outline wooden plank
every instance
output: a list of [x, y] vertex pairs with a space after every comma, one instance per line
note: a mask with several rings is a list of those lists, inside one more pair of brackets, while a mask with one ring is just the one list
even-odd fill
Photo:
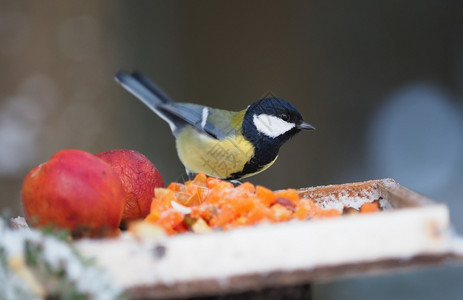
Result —
[[352, 215], [331, 219], [263, 225], [228, 231], [203, 234], [185, 234], [158, 240], [137, 240], [128, 234], [118, 239], [100, 241], [84, 240], [76, 244], [84, 254], [96, 257], [97, 262], [111, 273], [116, 281], [134, 298], [171, 298], [230, 294], [263, 289], [307, 284], [313, 282], [334, 280], [345, 277], [361, 276], [462, 259], [463, 255], [463, 242], [451, 231], [448, 210], [445, 205], [434, 203], [428, 199], [399, 185], [390, 179], [358, 183], [301, 189], [301, 196], [311, 198], [326, 206], [339, 205], [336, 200], [354, 207], [362, 202], [371, 202], [382, 196], [385, 208], [383, 212], [366, 215]]
[[402, 186], [391, 179], [385, 179], [377, 181], [377, 188], [382, 197], [388, 201], [391, 204], [392, 208], [398, 209], [399, 208], [406, 208], [424, 206], [433, 204], [432, 200], [409, 189]]

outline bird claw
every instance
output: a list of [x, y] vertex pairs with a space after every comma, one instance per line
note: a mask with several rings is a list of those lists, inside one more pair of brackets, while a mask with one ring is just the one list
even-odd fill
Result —
[[234, 180], [229, 180], [229, 182], [231, 182], [235, 187], [242, 184], [243, 183], [239, 180], [233, 179]]

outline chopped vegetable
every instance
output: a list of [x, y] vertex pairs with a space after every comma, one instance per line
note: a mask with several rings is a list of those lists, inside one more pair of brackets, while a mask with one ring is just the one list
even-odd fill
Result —
[[303, 220], [315, 218], [322, 218], [340, 216], [341, 212], [335, 209], [324, 209], [316, 205], [312, 199], [300, 199], [299, 195], [295, 189], [282, 190], [274, 192], [264, 187], [247, 182], [234, 187], [232, 183], [213, 177], [207, 177], [204, 173], [200, 173], [192, 180], [182, 183], [170, 183], [167, 188], [156, 188], [149, 215], [145, 218], [145, 222], [157, 225], [162, 228], [170, 235], [187, 231], [191, 231], [200, 233], [220, 229], [226, 230], [242, 226], [252, 225], [267, 222], [284, 222], [294, 219]]
[[191, 226], [192, 231], [196, 233], [200, 233], [211, 232], [212, 230], [204, 220], [205, 219], [200, 218], [192, 225]]
[[360, 213], [373, 213], [379, 211], [379, 205], [377, 201], [373, 201], [375, 202], [367, 202], [363, 204], [360, 208]]

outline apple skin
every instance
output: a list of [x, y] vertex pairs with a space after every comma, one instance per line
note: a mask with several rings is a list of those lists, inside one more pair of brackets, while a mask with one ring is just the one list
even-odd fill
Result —
[[36, 227], [51, 226], [70, 230], [76, 236], [91, 236], [112, 235], [117, 232], [125, 203], [125, 193], [119, 178], [110, 165], [90, 153], [81, 150], [67, 149], [56, 153], [46, 162], [32, 169], [26, 176], [23, 182], [21, 192], [22, 204], [26, 218], [31, 225]]
[[142, 154], [134, 150], [118, 149], [97, 153], [96, 156], [102, 159], [114, 168], [114, 170], [119, 176], [126, 193], [126, 205], [122, 217], [122, 224], [126, 226], [128, 221], [145, 218], [150, 212], [151, 203], [154, 196], [154, 189], [157, 187], [164, 187], [164, 182], [160, 173], [151, 161]]

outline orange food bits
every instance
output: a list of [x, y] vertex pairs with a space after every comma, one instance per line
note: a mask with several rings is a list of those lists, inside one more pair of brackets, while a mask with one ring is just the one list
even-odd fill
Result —
[[378, 202], [365, 202], [360, 208], [360, 212], [363, 213], [371, 213], [379, 211], [379, 206]]
[[168, 209], [171, 208], [171, 201], [176, 199], [175, 192], [171, 190], [163, 188], [156, 188], [155, 191], [155, 199], [154, 197], [151, 203], [150, 212], [157, 211], [163, 211]]
[[342, 215], [342, 212], [336, 209], [321, 209], [319, 213], [319, 217], [323, 218], [328, 217], [337, 217]]
[[252, 225], [260, 222], [267, 221], [274, 221], [274, 217], [271, 209], [261, 203], [257, 203], [256, 207], [251, 211], [249, 213], [247, 216], [246, 224], [248, 225]]
[[245, 226], [247, 222], [247, 218], [243, 216], [237, 218], [231, 223], [227, 226], [224, 228], [229, 229], [236, 227]]
[[192, 212], [190, 213], [191, 217], [196, 218], [202, 218], [207, 221], [209, 221], [213, 218], [217, 216], [219, 212], [217, 206], [215, 206], [207, 204], [203, 204], [203, 205], [192, 207]]
[[159, 199], [160, 198], [167, 194], [171, 193], [172, 191], [176, 191], [175, 190], [168, 188], [155, 188], [155, 197]]
[[183, 229], [182, 232], [183, 232], [185, 228], [181, 228], [181, 225], [183, 225], [183, 215], [175, 210], [171, 209], [162, 213], [161, 214], [160, 218], [155, 222], [155, 224], [161, 227], [169, 234], [174, 234], [178, 232], [174, 229]]
[[255, 198], [251, 197], [237, 196], [239, 197], [235, 197], [228, 199], [229, 204], [230, 204], [239, 215], [243, 215], [247, 212], [253, 209], [254, 209], [256, 201]]
[[199, 187], [188, 200], [184, 205], [189, 206], [194, 206], [199, 205], [204, 201], [207, 194], [207, 190], [205, 188]]
[[175, 192], [175, 199], [172, 199], [179, 203], [183, 205], [187, 205], [187, 204], [192, 196], [191, 197], [190, 193], [184, 192]]
[[182, 192], [186, 191], [186, 188], [184, 184], [176, 183], [177, 182], [174, 182], [170, 183], [167, 189], [178, 192]]
[[209, 190], [209, 192], [205, 200], [207, 203], [212, 204], [218, 205], [222, 202], [226, 200], [225, 199], [229, 197], [229, 194], [231, 190], [231, 188], [222, 189], [216, 186], [216, 187], [213, 188]]
[[332, 217], [337, 216], [341, 216], [343, 213], [335, 209], [323, 209], [316, 205], [313, 200], [307, 199], [302, 199], [296, 209], [294, 214], [296, 219], [303, 220], [314, 218]]
[[152, 211], [144, 220], [146, 222], [155, 224], [159, 219], [160, 217], [160, 212], [156, 211]]
[[278, 197], [285, 198], [291, 201], [295, 204], [297, 204], [299, 201], [299, 196], [296, 190], [294, 189], [289, 189], [285, 190], [276, 191], [275, 194], [275, 195], [278, 199]]
[[255, 193], [255, 187], [252, 183], [248, 182], [245, 182], [239, 185], [239, 186], [235, 188], [235, 191], [244, 195], [246, 195], [244, 194], [250, 195]]
[[256, 188], [256, 195], [261, 201], [262, 202], [268, 206], [272, 205], [276, 200], [276, 196], [275, 196], [274, 192], [269, 189], [262, 186], [257, 185]]
[[220, 179], [212, 177], [208, 177], [207, 180], [207, 187], [210, 189], [215, 188], [217, 187], [222, 189], [229, 188], [233, 188], [233, 184], [229, 182], [225, 181], [223, 181]]
[[273, 219], [279, 222], [286, 221], [290, 220], [292, 215], [292, 211], [288, 209], [280, 204], [276, 204], [272, 206], [271, 209], [273, 215]]
[[312, 200], [301, 200], [299, 204], [296, 208], [294, 213], [294, 217], [299, 220], [304, 220], [312, 217], [313, 215], [312, 210], [314, 209]]
[[208, 179], [206, 175], [204, 175], [206, 174], [201, 172], [200, 174], [199, 172], [191, 183], [192, 184], [197, 186], [206, 187], [207, 187], [207, 179]]
[[[155, 196], [151, 204], [151, 213], [146, 217], [145, 222], [156, 225], [162, 228], [170, 235], [187, 231], [200, 232], [207, 232], [213, 229], [221, 228], [226, 230], [238, 227], [266, 222], [284, 222], [293, 219], [304, 220], [314, 218], [322, 218], [342, 215], [340, 211], [333, 209], [323, 209], [319, 207], [310, 199], [300, 199], [296, 189], [290, 189], [274, 192], [262, 186], [255, 186], [251, 183], [246, 182], [234, 188], [232, 183], [217, 178], [207, 177], [204, 173], [200, 173], [192, 180], [182, 183], [172, 183], [166, 188], [155, 188]], [[190, 208], [182, 212], [175, 210], [172, 206], [172, 201]], [[371, 207], [361, 207], [365, 210], [372, 211]], [[192, 228], [197, 223], [199, 228]]]
[[218, 215], [214, 217], [210, 220], [210, 225], [213, 226], [223, 226], [232, 221], [237, 217], [237, 215], [235, 211], [231, 205], [224, 205]]

